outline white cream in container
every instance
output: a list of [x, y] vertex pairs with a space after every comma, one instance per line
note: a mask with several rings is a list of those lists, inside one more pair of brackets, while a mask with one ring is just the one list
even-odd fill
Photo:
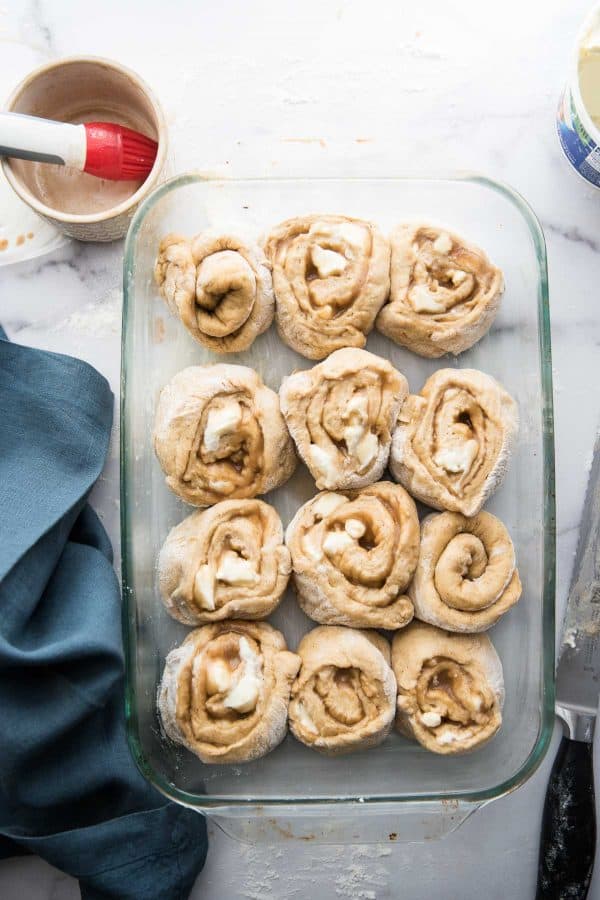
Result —
[[600, 4], [597, 4], [588, 17], [580, 33], [570, 68], [570, 76], [561, 99], [557, 113], [557, 130], [563, 152], [574, 170], [591, 185], [600, 188]]

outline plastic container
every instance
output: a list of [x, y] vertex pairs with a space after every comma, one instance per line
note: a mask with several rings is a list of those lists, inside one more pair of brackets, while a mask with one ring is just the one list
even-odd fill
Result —
[[[440, 836], [454, 828], [479, 806], [519, 786], [533, 773], [547, 749], [554, 721], [554, 468], [550, 347], [545, 245], [539, 225], [526, 203], [510, 189], [482, 177], [431, 179], [271, 179], [218, 181], [187, 174], [164, 184], [142, 204], [131, 225], [125, 248], [121, 410], [121, 496], [127, 725], [131, 750], [142, 773], [166, 796], [213, 816], [228, 833], [244, 840], [300, 839], [339, 842], [418, 840]], [[188, 631], [168, 616], [160, 602], [155, 575], [156, 554], [169, 529], [191, 511], [167, 489], [151, 443], [155, 404], [162, 385], [184, 366], [220, 360], [194, 342], [178, 320], [171, 316], [153, 284], [152, 267], [160, 237], [172, 229], [191, 235], [206, 227], [232, 227], [254, 236], [288, 216], [313, 212], [336, 212], [374, 219], [387, 231], [402, 219], [432, 217], [482, 245], [507, 276], [502, 307], [489, 335], [457, 359], [425, 360], [372, 331], [366, 348], [389, 358], [408, 378], [412, 390], [419, 390], [426, 377], [440, 366], [477, 367], [499, 378], [520, 403], [521, 423], [518, 445], [505, 483], [486, 506], [505, 521], [515, 542], [524, 590], [522, 600], [490, 633], [504, 663], [507, 694], [503, 729], [489, 745], [468, 757], [438, 757], [394, 733], [378, 748], [334, 759], [325, 758], [289, 737], [263, 760], [239, 766], [207, 766], [162, 735], [156, 711], [156, 693], [166, 654]], [[227, 355], [227, 360], [256, 367], [268, 385], [277, 389], [284, 374], [312, 364], [283, 345], [273, 327], [245, 353]], [[267, 497], [287, 523], [300, 504], [315, 493], [314, 483], [302, 465], [289, 482]], [[292, 650], [312, 624], [301, 612], [290, 590], [270, 620], [283, 631]]]
[[558, 107], [556, 121], [559, 140], [563, 151], [572, 168], [590, 185], [600, 189], [600, 4], [598, 4], [587, 17], [578, 37], [570, 65], [569, 78]]

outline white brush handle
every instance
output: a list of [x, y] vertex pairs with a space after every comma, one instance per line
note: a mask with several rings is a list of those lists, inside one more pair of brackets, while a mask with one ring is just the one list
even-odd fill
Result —
[[80, 170], [84, 169], [86, 158], [86, 148], [87, 144], [85, 126], [59, 122], [21, 114], [1, 112], [0, 117], [0, 155], [70, 166]]

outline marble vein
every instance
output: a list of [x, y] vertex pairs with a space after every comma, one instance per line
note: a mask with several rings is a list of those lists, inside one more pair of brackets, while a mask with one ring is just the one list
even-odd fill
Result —
[[577, 225], [567, 226], [562, 226], [546, 220], [542, 220], [542, 226], [545, 231], [565, 240], [566, 242], [582, 245], [596, 253], [600, 251], [600, 241], [590, 235], [583, 233]]

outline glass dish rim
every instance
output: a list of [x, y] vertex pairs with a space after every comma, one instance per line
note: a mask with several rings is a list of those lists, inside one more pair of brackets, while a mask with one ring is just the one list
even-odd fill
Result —
[[[200, 810], [213, 811], [240, 808], [290, 809], [296, 807], [306, 810], [320, 806], [369, 808], [373, 811], [385, 804], [430, 804], [448, 800], [477, 805], [489, 802], [515, 790], [527, 781], [540, 765], [550, 744], [555, 716], [555, 600], [556, 578], [555, 465], [551, 346], [546, 242], [539, 220], [525, 199], [507, 184], [476, 172], [365, 176], [272, 176], [236, 177], [189, 172], [177, 175], [159, 186], [142, 201], [134, 215], [127, 233], [124, 249], [120, 400], [120, 522], [121, 526], [122, 622], [125, 664], [125, 708], [127, 741], [134, 760], [141, 774], [161, 793], [177, 803]], [[338, 796], [310, 798], [292, 797], [258, 798], [190, 793], [175, 786], [155, 771], [144, 755], [137, 726], [137, 699], [133, 676], [137, 644], [128, 547], [129, 535], [127, 520], [128, 501], [126, 488], [125, 467], [128, 427], [126, 419], [126, 389], [129, 360], [127, 350], [127, 323], [136, 239], [147, 214], [162, 197], [174, 190], [193, 183], [277, 183], [304, 182], [404, 182], [463, 182], [481, 185], [505, 197], [523, 216], [532, 238], [538, 264], [539, 282], [537, 303], [538, 313], [540, 374], [542, 399], [543, 480], [544, 484], [543, 515], [542, 655], [541, 664], [542, 686], [541, 721], [537, 739], [529, 755], [513, 775], [496, 785], [479, 791], [458, 791], [442, 794], [397, 794], [370, 796]]]

